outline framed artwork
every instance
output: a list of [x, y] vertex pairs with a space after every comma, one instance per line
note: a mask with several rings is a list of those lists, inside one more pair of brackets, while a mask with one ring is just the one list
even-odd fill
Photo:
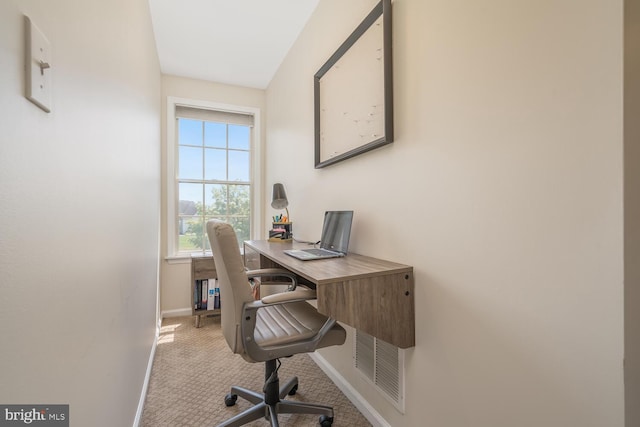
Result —
[[391, 0], [381, 0], [346, 40], [318, 71], [314, 76], [315, 168], [322, 168], [393, 142], [393, 96], [392, 73]]

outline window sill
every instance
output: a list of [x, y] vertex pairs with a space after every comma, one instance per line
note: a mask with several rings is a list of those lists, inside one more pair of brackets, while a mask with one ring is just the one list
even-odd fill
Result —
[[[169, 264], [181, 264], [190, 263], [192, 258], [205, 257], [212, 257], [212, 252], [208, 251], [204, 253], [200, 252], [192, 253], [185, 253], [168, 256], [164, 257], [164, 260]], [[241, 247], [240, 250], [241, 255], [244, 255], [244, 247]]]
[[164, 260], [169, 264], [179, 264], [190, 263], [192, 258], [212, 256], [211, 252], [202, 253], [201, 251], [196, 253], [188, 253], [178, 254], [170, 256], [165, 257]]
[[191, 261], [191, 256], [189, 255], [176, 255], [172, 256], [168, 256], [163, 259], [169, 264], [177, 264], [190, 263]]

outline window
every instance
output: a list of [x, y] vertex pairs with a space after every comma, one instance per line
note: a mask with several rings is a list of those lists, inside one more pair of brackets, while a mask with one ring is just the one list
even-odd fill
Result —
[[254, 199], [256, 184], [254, 177], [259, 176], [256, 169], [259, 164], [257, 158], [256, 115], [260, 115], [257, 109], [226, 106], [191, 101], [184, 104], [170, 97], [168, 112], [168, 134], [168, 228], [169, 256], [178, 256], [211, 250], [206, 233], [206, 222], [213, 217], [233, 224], [241, 246], [242, 241], [250, 239], [255, 235], [255, 221], [258, 205]]

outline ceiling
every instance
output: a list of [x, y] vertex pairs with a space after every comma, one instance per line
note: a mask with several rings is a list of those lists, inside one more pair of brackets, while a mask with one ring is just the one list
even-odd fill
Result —
[[162, 73], [222, 83], [262, 89], [266, 88], [289, 50], [318, 4], [319, 0], [149, 0], [158, 54]]

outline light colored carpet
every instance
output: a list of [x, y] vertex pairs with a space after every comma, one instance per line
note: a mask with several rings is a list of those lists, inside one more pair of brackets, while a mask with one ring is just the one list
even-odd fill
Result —
[[[221, 333], [219, 317], [201, 318], [201, 328], [194, 328], [194, 318], [188, 317], [164, 318], [156, 352], [140, 427], [214, 426], [249, 407], [249, 403], [240, 397], [234, 407], [225, 407], [224, 398], [233, 384], [258, 391], [262, 389], [264, 377], [264, 363], [247, 363], [241, 356], [234, 355], [228, 347]], [[372, 426], [322, 371], [305, 353], [288, 358], [283, 358], [279, 374], [281, 384], [294, 375], [299, 377], [299, 387], [296, 395], [288, 397], [292, 400], [312, 402], [332, 406], [334, 410], [334, 427]], [[285, 414], [279, 417], [280, 426], [318, 426], [318, 415]], [[266, 420], [261, 419], [247, 426], [270, 426]]]

